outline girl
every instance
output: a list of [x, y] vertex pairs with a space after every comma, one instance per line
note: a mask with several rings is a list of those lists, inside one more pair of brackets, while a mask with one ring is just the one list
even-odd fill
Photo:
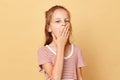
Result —
[[40, 70], [44, 72], [46, 76], [46, 80], [82, 80], [81, 67], [85, 66], [85, 63], [80, 50], [77, 46], [71, 43], [70, 43], [69, 39], [72, 29], [70, 19], [70, 14], [68, 10], [65, 7], [56, 5], [57, 6], [54, 6], [47, 11], [46, 12], [46, 17], [45, 32], [46, 40], [44, 46], [38, 49], [38, 59]]

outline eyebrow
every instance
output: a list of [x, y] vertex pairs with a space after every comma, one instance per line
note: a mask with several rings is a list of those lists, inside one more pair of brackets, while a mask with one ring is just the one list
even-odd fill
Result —
[[[60, 18], [54, 18], [57, 19], [62, 19]], [[68, 19], [70, 18], [66, 18], [64, 19]]]

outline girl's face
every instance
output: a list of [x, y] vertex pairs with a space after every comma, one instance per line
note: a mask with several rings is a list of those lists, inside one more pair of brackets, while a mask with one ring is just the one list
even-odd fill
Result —
[[50, 32], [52, 32], [55, 36], [57, 39], [59, 31], [63, 30], [64, 27], [68, 27], [70, 30], [70, 25], [71, 27], [70, 23], [70, 19], [68, 14], [67, 11], [66, 11], [63, 9], [59, 9], [55, 10], [51, 18], [51, 20], [49, 28]]

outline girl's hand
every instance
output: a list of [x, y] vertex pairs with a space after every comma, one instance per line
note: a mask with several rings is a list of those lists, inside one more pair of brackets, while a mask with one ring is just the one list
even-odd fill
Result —
[[59, 33], [57, 39], [53, 33], [52, 32], [53, 40], [54, 40], [57, 47], [65, 47], [66, 44], [70, 33], [69, 29], [70, 28], [66, 26], [61, 30], [63, 31], [59, 31]]

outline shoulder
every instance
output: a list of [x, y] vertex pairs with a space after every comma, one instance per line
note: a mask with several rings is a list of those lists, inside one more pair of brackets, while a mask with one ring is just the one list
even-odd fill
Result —
[[74, 44], [73, 43], [74, 50], [78, 52], [81, 52], [81, 49], [78, 45]]
[[73, 44], [74, 51], [74, 55], [77, 56], [75, 57], [82, 56], [82, 52], [81, 48], [77, 45]]
[[42, 46], [38, 48], [37, 51], [38, 54], [46, 53], [47, 50], [45, 46]]

